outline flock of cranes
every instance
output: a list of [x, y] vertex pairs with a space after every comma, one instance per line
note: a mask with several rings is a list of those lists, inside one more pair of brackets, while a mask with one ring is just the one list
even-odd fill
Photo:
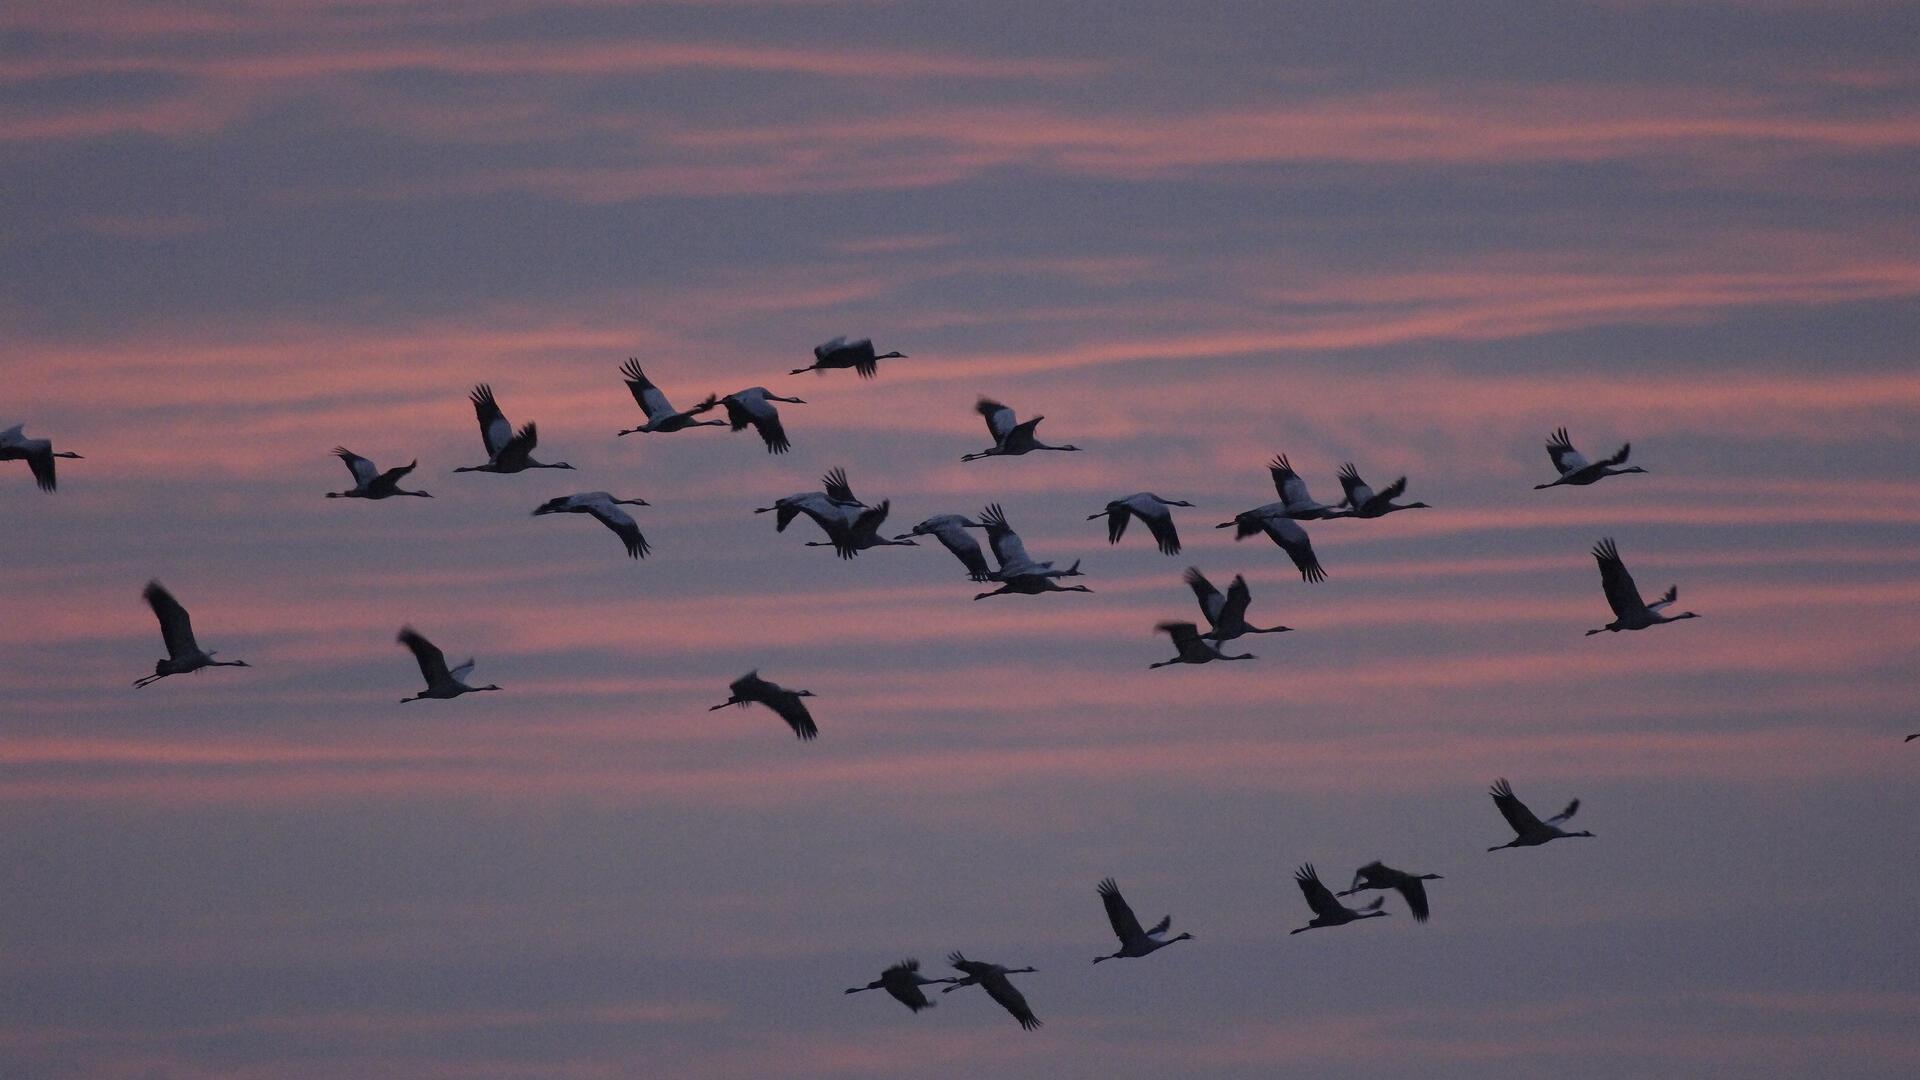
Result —
[[[971, 582], [997, 586], [974, 597], [1094, 591], [1062, 580], [1083, 576], [1078, 559], [1065, 566], [1032, 557], [998, 502], [973, 515], [940, 513], [895, 536], [883, 534], [891, 501], [869, 505], [854, 494], [844, 467], [823, 475], [820, 489], [791, 494], [753, 512], [773, 514], [776, 533], [805, 516], [824, 534], [807, 546], [831, 547], [844, 560], [880, 546], [918, 546], [917, 537], [932, 537], [959, 561]], [[1267, 464], [1278, 500], [1244, 511], [1217, 528], [1234, 528], [1236, 541], [1263, 533], [1285, 552], [1305, 582], [1328, 579], [1301, 522], [1379, 518], [1428, 504], [1401, 501], [1409, 484], [1403, 475], [1376, 492], [1349, 461], [1337, 473], [1344, 497], [1336, 505], [1319, 502], [1284, 454]], [[709, 394], [691, 409], [678, 410], [631, 358], [619, 371], [646, 422], [615, 434], [670, 434], [705, 427], [754, 428], [770, 454], [786, 453], [791, 445], [775, 404], [805, 404], [756, 385], [724, 396]], [[1252, 594], [1244, 577], [1236, 573], [1224, 594], [1195, 566], [1183, 574], [1206, 622], [1160, 622], [1178, 655], [1148, 668], [1255, 659], [1252, 654], [1222, 651], [1225, 644], [1250, 635], [1290, 632], [1285, 625], [1256, 626], [1247, 621]], [[1388, 916], [1384, 896], [1356, 909], [1338, 899], [1371, 889], [1396, 892], [1419, 923], [1431, 915], [1425, 883], [1441, 875], [1408, 873], [1374, 861], [1355, 871], [1350, 888], [1334, 894], [1308, 862], [1294, 876], [1313, 918], [1294, 933]], [[1036, 971], [971, 960], [957, 950], [948, 957], [958, 976], [928, 978], [911, 958], [887, 967], [876, 980], [845, 993], [880, 989], [916, 1013], [933, 1005], [923, 988], [978, 986], [1029, 1031], [1042, 1024], [1009, 976]], [[534, 469], [574, 470], [570, 463], [537, 461], [538, 427], [531, 421], [515, 430], [487, 384], [479, 384], [470, 395], [487, 459], [452, 471], [513, 474]], [[1613, 622], [1588, 632], [1639, 630], [1699, 616], [1695, 612], [1665, 613], [1678, 597], [1675, 587], [1650, 604], [1642, 598], [1610, 537], [1593, 548]], [[187, 610], [156, 580], [142, 593], [159, 623], [167, 655], [135, 687], [212, 667], [248, 667], [244, 660], [220, 660], [197, 643]], [[1105, 518], [1109, 544], [1120, 544], [1131, 520], [1141, 521], [1164, 556], [1182, 552], [1173, 510], [1194, 504], [1144, 491], [1113, 500], [1086, 520]], [[625, 507], [648, 507], [647, 500], [594, 491], [553, 497], [531, 511], [533, 515], [588, 514], [618, 536], [629, 558], [644, 559], [652, 548]], [[816, 695], [762, 679], [756, 669], [731, 682], [727, 699], [709, 710], [760, 704], [778, 716], [801, 742], [817, 739], [820, 730], [805, 700]], [[1143, 958], [1194, 935], [1169, 936], [1171, 916], [1144, 929], [1111, 877], [1096, 887], [1119, 948], [1092, 961]], [[474, 660], [450, 667], [442, 650], [409, 625], [396, 638], [414, 657], [426, 688], [400, 701], [445, 700], [502, 687], [470, 685]], [[976, 406], [994, 440], [991, 448], [963, 455], [962, 462], [1042, 451], [1079, 452], [1079, 446], [1043, 444], [1034, 434], [1043, 416], [1020, 422], [1010, 407], [983, 397]], [[1515, 836], [1489, 852], [1593, 834], [1565, 830], [1580, 801], [1542, 822], [1501, 778], [1490, 797]], [[1630, 446], [1599, 462], [1587, 462], [1561, 427], [1546, 444], [1558, 478], [1535, 488], [1589, 485], [1607, 477], [1646, 471], [1625, 464]], [[400, 487], [419, 462], [382, 471], [369, 459], [337, 446], [333, 452], [353, 477], [353, 487], [325, 497], [379, 500], [400, 496], [432, 498], [430, 493]], [[902, 352], [877, 353], [870, 340], [841, 337], [816, 347], [812, 364], [789, 373], [853, 369], [862, 379], [874, 378], [880, 360], [903, 358]], [[55, 491], [55, 458], [81, 459], [15, 427], [0, 432], [0, 461], [25, 460], [40, 489]], [[719, 408], [727, 419], [700, 419]], [[985, 533], [985, 551], [974, 534]]]

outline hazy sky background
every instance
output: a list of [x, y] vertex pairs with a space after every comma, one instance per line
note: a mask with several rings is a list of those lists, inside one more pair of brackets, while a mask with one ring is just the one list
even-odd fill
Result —
[[[0, 417], [81, 453], [46, 497], [17, 463], [0, 470], [0, 1075], [57, 1078], [541, 1078], [973, 1075], [1040, 1077], [1912, 1076], [1920, 1067], [1915, 776], [1920, 410], [1920, 102], [1911, 3], [1032, 4], [1028, 3], [20, 2], [0, 8]], [[942, 549], [885, 548], [844, 563], [750, 511], [838, 466], [899, 525], [1000, 500], [1038, 558], [1083, 559], [1094, 594], [982, 600]], [[1272, 497], [1263, 463], [1284, 451], [1329, 502], [1343, 460], [1439, 509], [1309, 527], [1330, 580], [1306, 586], [1275, 547], [1208, 527]], [[682, 405], [759, 383], [810, 402], [785, 408], [792, 454], [717, 429], [613, 438], [639, 419], [616, 370], [630, 354]], [[1309, 859], [1331, 880], [1372, 859], [1438, 874], [1428, 926], [1405, 916], [1288, 938], [1309, 917], [1289, 873]], [[1044, 1028], [1028, 1035], [975, 989], [915, 1017], [881, 995], [842, 996], [903, 955], [938, 963], [953, 948], [1014, 966]], [[1181, 569], [1253, 582], [1259, 663], [1146, 671], [1172, 652], [1152, 624], [1196, 615]], [[1609, 534], [1649, 595], [1676, 581], [1697, 622], [1584, 638], [1608, 617], [1588, 547]], [[449, 474], [484, 459], [465, 392], [481, 380], [576, 473]], [[190, 608], [203, 644], [257, 664], [129, 688], [163, 650], [139, 589], [157, 576]], [[1114, 946], [1093, 888], [1103, 875], [1198, 939], [1146, 960], [1088, 966]], [[1487, 854], [1510, 836], [1484, 793], [1502, 775], [1543, 815], [1577, 796], [1593, 841]], [[393, 633], [410, 622], [506, 692], [399, 707], [418, 675]], [[1141, 488], [1200, 504], [1177, 515], [1188, 551], [1163, 558], [1138, 528], [1114, 549], [1087, 513]], [[803, 746], [766, 710], [705, 712], [749, 668], [815, 692], [821, 739]], [[959, 464], [988, 441], [972, 403], [981, 392], [1047, 418], [1040, 435], [1090, 452]], [[527, 516], [546, 497], [597, 488], [655, 503], [634, 511], [655, 552], [637, 564], [591, 519]], [[1564, 423], [1591, 457], [1629, 440], [1649, 475], [1548, 492], [1544, 435]], [[417, 457], [430, 501], [340, 502], [339, 442], [387, 467]], [[912, 354], [873, 379], [784, 375], [840, 332]]]

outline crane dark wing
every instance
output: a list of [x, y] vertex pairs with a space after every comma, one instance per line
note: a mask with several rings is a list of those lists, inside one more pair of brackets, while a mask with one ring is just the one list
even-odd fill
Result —
[[1402, 874], [1393, 886], [1405, 900], [1414, 919], [1420, 922], [1427, 922], [1429, 915], [1429, 906], [1424, 883], [1420, 878], [1407, 874]]
[[504, 464], [526, 461], [536, 447], [538, 439], [537, 426], [534, 422], [529, 422], [518, 430], [502, 447], [493, 461]]
[[50, 440], [38, 440], [38, 445], [27, 448], [25, 456], [31, 473], [39, 489], [46, 492], [55, 491], [57, 487], [56, 464]]
[[787, 452], [791, 444], [786, 434], [777, 410], [768, 404], [764, 413], [754, 414], [750, 420], [771, 454], [779, 454]]
[[621, 372], [636, 403], [650, 421], [673, 413], [673, 409], [663, 393], [645, 375], [636, 358], [629, 358], [621, 368]]
[[370, 485], [379, 474], [374, 462], [355, 454], [343, 447], [337, 446], [332, 451], [333, 455], [342, 460], [353, 476], [357, 485], [364, 487]]
[[1016, 417], [1012, 409], [1002, 403], [982, 397], [977, 402], [976, 409], [985, 419], [990, 433], [997, 445], [1005, 442], [1006, 437], [1015, 427]]
[[143, 597], [152, 609], [159, 623], [165, 645], [170, 657], [180, 657], [198, 652], [187, 610], [156, 580], [148, 583], [143, 592]]
[[822, 483], [828, 499], [836, 503], [855, 504], [860, 503], [851, 490], [844, 467], [834, 467], [822, 477]]
[[442, 651], [409, 626], [402, 628], [396, 639], [413, 653], [423, 677], [430, 687], [451, 677]]
[[1339, 913], [1345, 909], [1320, 880], [1312, 864], [1304, 864], [1296, 871], [1295, 878], [1309, 906], [1316, 916], [1325, 917]]
[[1179, 651], [1185, 653], [1188, 649], [1202, 644], [1196, 624], [1189, 622], [1164, 622], [1156, 625], [1155, 630], [1168, 634]]
[[406, 466], [392, 468], [381, 473], [374, 481], [371, 486], [377, 489], [395, 489], [399, 481], [416, 469], [417, 459]]
[[1013, 1016], [1024, 1030], [1035, 1030], [1043, 1023], [1035, 1016], [1021, 992], [1003, 974], [993, 973], [981, 978], [980, 983], [991, 998]]
[[470, 400], [474, 406], [485, 447], [491, 460], [497, 457], [507, 445], [511, 437], [511, 426], [500, 409], [488, 384], [478, 384], [470, 394]]
[[1108, 510], [1106, 514], [1108, 535], [1110, 544], [1117, 544], [1126, 531], [1131, 515], [1130, 511], [1126, 506], [1122, 505]]
[[1203, 613], [1211, 623], [1218, 624], [1225, 600], [1219, 590], [1195, 567], [1189, 567], [1185, 573], [1183, 579], [1193, 592]]
[[1242, 575], [1236, 575], [1229, 587], [1226, 599], [1219, 612], [1219, 618], [1229, 624], [1244, 620], [1245, 614], [1250, 604], [1250, 590]]
[[959, 559], [967, 569], [970, 579], [976, 581], [988, 580], [990, 573], [984, 553], [977, 542], [960, 527], [939, 530], [935, 535], [949, 551]]
[[1589, 463], [1571, 444], [1566, 427], [1560, 427], [1554, 432], [1547, 444], [1547, 451], [1556, 470], [1565, 475], [1587, 467]]
[[1580, 805], [1580, 800], [1574, 798], [1563, 811], [1548, 820], [1546, 824], [1558, 825], [1567, 821], [1577, 813]]
[[1597, 561], [1602, 579], [1603, 590], [1610, 607], [1617, 617], [1624, 617], [1641, 610], [1644, 606], [1634, 581], [1618, 555], [1616, 546], [1611, 538], [1605, 538], [1591, 551]]
[[1613, 455], [1599, 462], [1600, 465], [1610, 467], [1617, 466], [1625, 462], [1630, 455], [1631, 443], [1626, 443]]
[[1354, 464], [1349, 462], [1342, 465], [1339, 477], [1347, 503], [1357, 509], [1361, 508], [1373, 497], [1373, 493], [1360, 477]]
[[1496, 807], [1516, 833], [1522, 835], [1540, 828], [1541, 822], [1514, 794], [1508, 782], [1502, 777], [1496, 781], [1490, 792]]
[[606, 503], [589, 504], [588, 512], [620, 537], [629, 556], [636, 559], [645, 557], [651, 549], [632, 517], [617, 507]]
[[1162, 512], [1159, 516], [1143, 516], [1143, 520], [1156, 540], [1159, 551], [1164, 555], [1177, 555], [1181, 549], [1180, 541], [1169, 511]]
[[1311, 582], [1324, 582], [1326, 575], [1313, 552], [1309, 536], [1303, 528], [1290, 518], [1268, 516], [1260, 519], [1260, 525], [1272, 541], [1288, 554], [1304, 580]]
[[1269, 464], [1270, 473], [1276, 490], [1283, 501], [1289, 504], [1307, 503], [1312, 501], [1305, 482], [1291, 467], [1286, 455], [1278, 455]]
[[1389, 502], [1405, 493], [1407, 485], [1407, 477], [1401, 476], [1379, 492], [1374, 497], [1383, 502]]
[[1114, 879], [1108, 877], [1099, 883], [1098, 890], [1111, 925], [1122, 945], [1127, 945], [1145, 935], [1134, 913], [1121, 894]]
[[785, 721], [799, 739], [806, 742], [817, 737], [818, 729], [803, 700], [795, 693], [783, 690], [764, 699], [765, 703]]

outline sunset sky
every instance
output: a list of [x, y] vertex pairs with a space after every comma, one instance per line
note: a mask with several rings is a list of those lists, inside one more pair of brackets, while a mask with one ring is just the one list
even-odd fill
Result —
[[[610, 1080], [631, 1077], [1910, 1077], [1920, 1071], [1920, 803], [1920, 487], [1920, 83], [1913, 4], [1803, 0], [1277, 4], [518, 0], [20, 0], [0, 6], [0, 415], [79, 454], [46, 496], [17, 462], [0, 471], [0, 1077], [168, 1080]], [[1094, 594], [984, 599], [939, 546], [881, 548], [844, 562], [752, 512], [842, 464], [866, 501], [893, 500], [888, 532], [999, 501], [1037, 559], [1081, 560]], [[1329, 580], [1309, 586], [1274, 545], [1210, 527], [1274, 497], [1263, 465], [1283, 452], [1330, 503], [1342, 461], [1436, 509], [1307, 525]], [[789, 455], [719, 429], [614, 438], [641, 421], [617, 370], [632, 355], [680, 406], [757, 384], [788, 396]], [[1431, 873], [1433, 913], [1287, 936], [1310, 917], [1290, 874], [1309, 860], [1332, 882], [1372, 859]], [[1045, 1028], [1027, 1034], [974, 988], [915, 1016], [880, 994], [841, 995], [907, 955], [941, 976], [950, 950], [1010, 965]], [[1146, 670], [1173, 653], [1154, 623], [1198, 616], [1180, 571], [1251, 582], [1258, 662]], [[1649, 597], [1676, 582], [1695, 622], [1586, 637], [1610, 618], [1588, 548], [1611, 535]], [[486, 460], [465, 394], [482, 380], [572, 473], [451, 474]], [[157, 577], [191, 610], [202, 645], [255, 664], [129, 687], [164, 651], [140, 588]], [[1515, 852], [1485, 789], [1503, 775], [1543, 817], [1577, 796], [1592, 839]], [[504, 692], [398, 706], [420, 677], [394, 632], [410, 622]], [[1094, 889], [1111, 874], [1140, 913], [1197, 937], [1152, 958], [1089, 966], [1115, 947]], [[1175, 514], [1188, 550], [1165, 558], [1137, 525], [1116, 548], [1087, 514], [1140, 489], [1198, 504]], [[766, 709], [706, 711], [753, 668], [814, 693], [821, 738], [803, 746]], [[1087, 452], [959, 463], [990, 442], [973, 402], [986, 393]], [[1562, 424], [1591, 458], [1629, 442], [1648, 474], [1549, 492], [1545, 436]], [[654, 553], [636, 563], [590, 518], [528, 516], [549, 497], [600, 488], [628, 498]], [[414, 473], [434, 500], [349, 501], [335, 444]], [[785, 374], [839, 333], [907, 353], [876, 378]]]

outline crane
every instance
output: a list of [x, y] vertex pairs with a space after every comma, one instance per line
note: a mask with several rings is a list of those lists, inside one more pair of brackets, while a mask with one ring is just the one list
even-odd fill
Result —
[[906, 358], [906, 354], [895, 351], [877, 355], [870, 339], [849, 340], [847, 336], [840, 336], [815, 347], [813, 351], [815, 361], [812, 365], [790, 371], [791, 376], [811, 370], [824, 374], [827, 370], [853, 368], [862, 379], [873, 378], [877, 373], [877, 361], [885, 359]]
[[1111, 926], [1121, 945], [1120, 949], [1112, 954], [1095, 957], [1092, 962], [1097, 964], [1105, 960], [1119, 958], [1141, 958], [1178, 941], [1193, 940], [1193, 935], [1184, 932], [1173, 938], [1163, 938], [1170, 928], [1171, 916], [1166, 916], [1152, 928], [1143, 930], [1135, 914], [1122, 896], [1115, 880], [1110, 877], [1101, 881], [1097, 888]]
[[82, 455], [69, 451], [53, 452], [51, 441], [46, 439], [29, 439], [24, 434], [24, 425], [20, 424], [0, 432], [0, 461], [26, 460], [39, 489], [50, 493], [56, 490], [56, 459], [61, 458], [80, 460]]
[[1538, 846], [1560, 838], [1579, 837], [1593, 837], [1588, 831], [1572, 832], [1559, 827], [1572, 818], [1580, 806], [1580, 801], [1574, 798], [1561, 813], [1542, 822], [1517, 798], [1508, 782], [1503, 778], [1496, 780], [1490, 792], [1496, 807], [1516, 833], [1515, 840], [1488, 848], [1489, 852], [1505, 848]]
[[1370, 905], [1357, 909], [1348, 908], [1341, 904], [1320, 880], [1312, 864], [1308, 862], [1295, 871], [1295, 879], [1314, 915], [1307, 925], [1290, 931], [1290, 935], [1316, 928], [1333, 927], [1368, 918], [1384, 917], [1388, 914], [1381, 909], [1385, 898], [1376, 898]]
[[647, 422], [641, 426], [618, 431], [617, 437], [635, 433], [668, 433], [701, 426], [726, 426], [727, 421], [694, 419], [716, 407], [718, 398], [710, 393], [699, 405], [685, 411], [675, 410], [662, 391], [646, 377], [636, 358], [629, 358], [620, 370], [636, 403], [647, 417]]
[[980, 985], [990, 997], [1016, 1019], [1024, 1030], [1036, 1030], [1042, 1023], [1034, 1014], [1023, 996], [1006, 976], [1013, 974], [1035, 972], [1033, 967], [1009, 968], [996, 964], [969, 960], [962, 953], [955, 951], [948, 956], [949, 963], [964, 974], [941, 992], [948, 993], [966, 986]]
[[778, 411], [773, 402], [805, 403], [803, 399], [772, 394], [764, 387], [754, 386], [720, 398], [720, 404], [725, 408], [732, 431], [738, 432], [751, 425], [761, 437], [769, 453], [776, 454], [786, 453], [791, 445], [784, 431]]
[[621, 538], [629, 557], [636, 559], [643, 558], [649, 553], [650, 547], [633, 518], [626, 512], [619, 509], [619, 505], [650, 506], [644, 499], [619, 499], [604, 491], [595, 491], [558, 497], [548, 500], [532, 512], [533, 516], [561, 513], [584, 513], [592, 516]]
[[425, 689], [411, 697], [400, 699], [400, 704], [422, 699], [451, 699], [470, 692], [497, 691], [503, 689], [496, 685], [470, 686], [465, 681], [475, 667], [475, 661], [471, 658], [450, 670], [442, 651], [410, 626], [403, 626], [395, 639], [410, 650], [414, 656], [426, 685]]
[[146, 585], [143, 596], [158, 620], [168, 656], [156, 662], [154, 674], [137, 680], [132, 684], [137, 688], [142, 688], [158, 680], [172, 675], [198, 671], [204, 668], [222, 666], [249, 667], [248, 663], [240, 660], [220, 661], [212, 659], [217, 650], [202, 650], [195, 639], [188, 612], [156, 579]]
[[1224, 596], [1196, 567], [1188, 567], [1183, 579], [1193, 592], [1211, 628], [1203, 637], [1220, 643], [1251, 633], [1271, 633], [1290, 632], [1292, 628], [1282, 625], [1263, 628], [1252, 626], [1246, 622], [1245, 613], [1250, 603], [1250, 591], [1243, 576], [1236, 574]]
[[1586, 486], [1608, 476], [1648, 472], [1642, 467], [1615, 468], [1627, 461], [1631, 448], [1631, 443], [1624, 444], [1614, 455], [1596, 462], [1590, 462], [1571, 444], [1566, 427], [1560, 427], [1551, 435], [1546, 445], [1551, 462], [1560, 475], [1549, 483], [1535, 485], [1535, 491], [1558, 486]]
[[966, 462], [993, 456], [1018, 456], [1037, 450], [1048, 450], [1072, 452], [1081, 449], [1074, 445], [1054, 446], [1039, 442], [1035, 436], [1035, 429], [1045, 416], [1037, 416], [1022, 423], [1016, 423], [1016, 416], [1011, 408], [994, 400], [983, 397], [977, 402], [976, 409], [983, 417], [996, 444], [984, 451], [963, 455], [961, 461]]
[[1202, 664], [1217, 660], [1250, 660], [1256, 658], [1251, 654], [1232, 655], [1221, 652], [1216, 645], [1202, 638], [1195, 623], [1188, 622], [1166, 622], [1156, 625], [1156, 631], [1166, 633], [1171, 637], [1178, 654], [1174, 659], [1149, 664], [1149, 670], [1176, 664]]
[[1399, 892], [1408, 905], [1413, 918], [1419, 922], [1426, 922], [1429, 916], [1429, 905], [1424, 884], [1425, 880], [1440, 880], [1443, 876], [1435, 874], [1416, 875], [1389, 867], [1377, 860], [1360, 867], [1355, 873], [1352, 887], [1335, 895], [1344, 897], [1366, 890], [1382, 890], [1391, 889]]
[[847, 988], [844, 993], [848, 995], [880, 988], [915, 1013], [934, 1006], [936, 1002], [929, 1000], [921, 989], [922, 986], [955, 983], [957, 978], [932, 979], [919, 975], [920, 961], [910, 958], [901, 961], [883, 970], [879, 979], [860, 987]]
[[1616, 618], [1605, 626], [1586, 631], [1588, 636], [1606, 631], [1638, 630], [1665, 623], [1701, 617], [1691, 610], [1675, 615], [1665, 615], [1665, 609], [1677, 600], [1677, 586], [1672, 586], [1659, 600], [1649, 605], [1643, 600], [1632, 577], [1625, 567], [1611, 538], [1605, 538], [1591, 550], [1598, 563], [1604, 594]]
[[538, 442], [537, 426], [530, 422], [514, 432], [498, 405], [489, 385], [479, 383], [469, 395], [489, 458], [484, 465], [455, 468], [454, 472], [483, 472], [511, 474], [537, 468], [566, 469], [575, 468], [567, 463], [542, 463], [530, 457]]
[[417, 467], [417, 459], [404, 467], [396, 467], [380, 473], [373, 462], [337, 445], [331, 453], [344, 463], [355, 480], [355, 487], [349, 491], [327, 493], [326, 498], [356, 498], [379, 500], [395, 496], [433, 497], [428, 493], [423, 491], [411, 491], [400, 489], [397, 483]]
[[1123, 498], [1110, 501], [1102, 511], [1088, 516], [1089, 521], [1106, 516], [1110, 544], [1117, 544], [1126, 530], [1130, 517], [1137, 517], [1151, 532], [1162, 554], [1175, 556], [1182, 548], [1169, 508], [1173, 506], [1192, 507], [1190, 502], [1165, 499], [1150, 492], [1140, 492]]
[[725, 701], [708, 709], [714, 711], [734, 704], [743, 708], [750, 703], [764, 704], [782, 718], [801, 741], [810, 741], [818, 736], [818, 728], [801, 698], [817, 696], [810, 690], [790, 690], [759, 677], [756, 668], [729, 684], [730, 697]]

